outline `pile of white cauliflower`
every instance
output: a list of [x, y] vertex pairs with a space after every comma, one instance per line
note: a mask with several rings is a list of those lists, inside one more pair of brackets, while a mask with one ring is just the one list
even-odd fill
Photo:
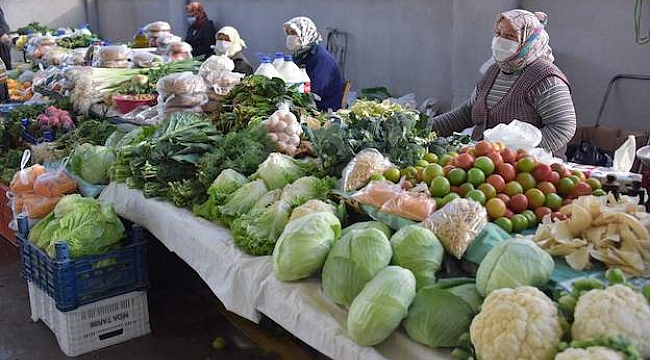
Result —
[[[592, 279], [574, 284], [574, 291], [561, 297], [557, 304], [537, 288], [526, 286], [513, 289], [501, 289], [491, 292], [484, 301], [481, 312], [472, 320], [470, 334], [476, 358], [483, 360], [625, 360], [650, 358], [650, 303], [642, 294], [626, 283], [622, 273], [609, 271], [608, 278], [613, 285], [606, 287], [600, 282]], [[562, 343], [568, 334], [573, 341], [569, 343]]]

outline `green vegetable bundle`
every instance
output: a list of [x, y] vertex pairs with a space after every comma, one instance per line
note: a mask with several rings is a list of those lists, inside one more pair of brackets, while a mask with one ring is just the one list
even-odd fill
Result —
[[77, 194], [65, 196], [61, 199], [53, 211], [32, 228], [29, 235], [29, 240], [47, 252], [50, 257], [55, 257], [55, 242], [64, 241], [68, 243], [71, 257], [75, 258], [85, 256], [102, 254], [115, 246], [124, 238], [125, 230], [123, 225], [111, 205], [106, 204], [92, 198], [84, 198]]
[[225, 133], [246, 128], [249, 124], [256, 125], [265, 120], [277, 110], [277, 105], [284, 101], [291, 101], [291, 110], [296, 116], [317, 114], [315, 103], [311, 95], [299, 93], [295, 88], [288, 88], [282, 79], [276, 78], [271, 79], [260, 75], [247, 76], [229, 92], [221, 102], [220, 114], [215, 121], [217, 128]]
[[175, 113], [164, 123], [155, 127], [143, 128], [141, 134], [131, 137], [127, 134], [121, 142], [128, 144], [121, 148], [116, 161], [112, 168], [112, 177], [115, 182], [126, 182], [129, 187], [141, 189], [146, 197], [162, 197], [173, 201], [179, 207], [189, 207], [204, 200], [205, 196], [205, 188], [199, 181], [196, 174], [199, 159], [214, 148], [220, 140], [221, 136], [211, 123], [199, 114], [187, 113]]
[[109, 183], [109, 169], [111, 165], [115, 160], [115, 155], [112, 149], [104, 146], [85, 143], [76, 147], [71, 155], [69, 165], [70, 170], [76, 175], [80, 177], [85, 181], [93, 185], [104, 185]]
[[322, 159], [325, 167], [332, 169], [333, 173], [340, 173], [338, 167], [349, 162], [354, 155], [365, 148], [375, 148], [383, 154], [387, 155], [392, 162], [399, 166], [412, 164], [426, 153], [430, 144], [435, 138], [435, 134], [429, 132], [427, 124], [427, 117], [410, 110], [406, 110], [396, 104], [382, 104], [370, 101], [359, 101], [350, 110], [340, 111], [332, 116], [329, 125], [316, 129], [306, 129], [316, 155]]

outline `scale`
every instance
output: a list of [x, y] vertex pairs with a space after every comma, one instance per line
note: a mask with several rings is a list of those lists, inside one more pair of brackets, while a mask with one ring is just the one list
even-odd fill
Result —
[[647, 210], [645, 211], [650, 212], [650, 145], [646, 145], [637, 150], [636, 154], [638, 159], [643, 163], [642, 178], [641, 186], [646, 190], [646, 194], [648, 194], [649, 199], [647, 200], [645, 205]]

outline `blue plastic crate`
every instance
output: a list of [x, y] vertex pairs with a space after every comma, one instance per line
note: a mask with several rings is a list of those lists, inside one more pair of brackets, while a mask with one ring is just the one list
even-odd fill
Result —
[[27, 239], [26, 233], [20, 231], [17, 236], [20, 244], [23, 277], [29, 281], [35, 284], [53, 298], [58, 309], [65, 312], [73, 310], [82, 305], [133, 291], [145, 289], [149, 286], [146, 244], [143, 234], [143, 228], [137, 225], [126, 226], [129, 244], [118, 249], [109, 251], [100, 255], [71, 259], [67, 243], [61, 242], [56, 244], [56, 258], [51, 258], [41, 249], [37, 247]]

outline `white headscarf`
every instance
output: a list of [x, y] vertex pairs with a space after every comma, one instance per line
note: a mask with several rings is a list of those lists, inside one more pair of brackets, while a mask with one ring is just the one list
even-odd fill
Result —
[[285, 28], [287, 27], [294, 31], [300, 40], [301, 46], [298, 51], [307, 49], [315, 43], [322, 41], [322, 38], [318, 31], [316, 26], [310, 18], [306, 17], [295, 17], [284, 24]]
[[229, 26], [224, 26], [218, 31], [216, 35], [221, 34], [226, 35], [230, 38], [231, 45], [227, 51], [226, 56], [231, 57], [243, 50], [242, 49], [247, 47], [245, 41], [241, 39], [239, 34], [237, 30], [233, 27]]

